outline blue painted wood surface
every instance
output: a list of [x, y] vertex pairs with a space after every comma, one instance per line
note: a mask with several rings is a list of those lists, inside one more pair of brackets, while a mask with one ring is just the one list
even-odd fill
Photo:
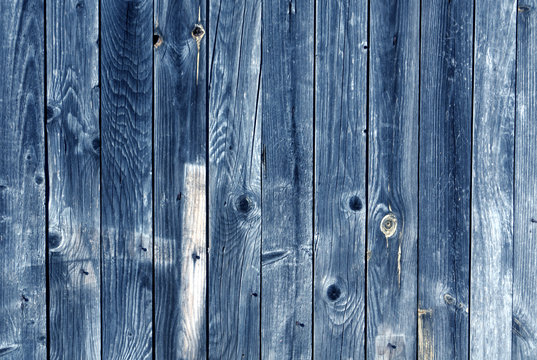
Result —
[[[206, 203], [207, 199], [206, 178], [207, 119], [206, 108], [206, 36], [200, 32], [200, 49], [192, 33], [197, 24], [204, 24], [206, 17], [205, 3], [187, 0], [154, 1], [154, 100], [154, 134], [153, 138], [154, 194], [155, 253], [154, 258], [154, 337], [155, 357], [162, 359], [192, 359], [205, 358], [207, 341], [206, 331]], [[201, 58], [198, 66], [197, 62], [198, 50]]]
[[209, 345], [208, 354], [210, 359], [257, 359], [260, 353], [261, 254], [261, 90], [261, 0], [219, 0], [211, 3], [209, 39], [209, 93], [210, 97], [209, 112], [209, 216], [210, 220], [209, 229]]
[[47, 354], [47, 338], [46, 223], [45, 133], [44, 129], [45, 119], [45, 69], [44, 2], [40, 0], [24, 1], [0, 1], [0, 28], [3, 34], [0, 38], [0, 64], [2, 71], [0, 83], [0, 257], [0, 356], [6, 359], [44, 359]]
[[535, 0], [406, 0], [276, 0], [190, 1], [182, 0], [18, 0], [0, 2], [0, 130], [0, 359], [532, 359], [537, 345], [535, 214], [536, 125]]
[[418, 359], [444, 358], [455, 359], [468, 359], [469, 258], [470, 242], [470, 219], [471, 145], [472, 113], [473, 1], [440, 1], [431, 2], [422, 8], [421, 24], [420, 101], [419, 184], [419, 223], [418, 316]]
[[50, 358], [55, 359], [70, 358], [99, 359], [101, 355], [101, 341], [94, 341], [101, 338], [101, 308], [100, 217], [100, 134], [99, 119], [100, 101], [99, 70], [99, 34], [98, 1], [92, 0], [78, 6], [76, 2], [47, 1], [46, 18], [48, 24], [58, 24], [47, 28], [47, 114], [48, 176], [49, 300]]
[[365, 274], [366, 220], [367, 120], [367, 75], [368, 41], [367, 23], [368, 7], [367, 1], [337, 1], [317, 1], [317, 20], [315, 103], [316, 116], [315, 139], [315, 196], [314, 221], [315, 225], [314, 248], [315, 263], [314, 284], [314, 358], [325, 359], [336, 357], [358, 359], [365, 358], [365, 277], [356, 274]]
[[101, 286], [102, 314], [102, 356], [106, 359], [151, 359], [153, 350], [153, 309], [152, 305], [153, 291], [152, 144], [153, 24], [153, 2], [149, 0], [119, 2], [112, 0], [101, 0], [101, 184], [101, 250], [102, 272]]

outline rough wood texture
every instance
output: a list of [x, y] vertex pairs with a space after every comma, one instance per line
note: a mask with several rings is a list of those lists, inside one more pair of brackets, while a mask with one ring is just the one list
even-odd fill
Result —
[[260, 107], [261, 35], [261, 0], [220, 0], [211, 2], [210, 26], [210, 108], [209, 112], [210, 164], [210, 209], [209, 320], [209, 359], [258, 359], [260, 355], [260, 299], [261, 193], [260, 175], [261, 165]]
[[470, 353], [471, 359], [511, 359], [512, 296], [513, 178], [515, 101], [516, 0], [493, 1], [489, 0], [477, 0], [475, 11], [474, 96], [472, 170], [472, 226], [471, 275]]
[[83, 2], [56, 0], [47, 2], [46, 16], [47, 26], [47, 116], [49, 194], [48, 231], [49, 247], [50, 359], [101, 359], [100, 266], [100, 160], [99, 91], [98, 1]]
[[370, 72], [369, 175], [368, 250], [370, 255], [367, 274], [367, 357], [373, 359], [416, 359], [417, 250], [418, 180], [418, 109], [419, 67], [419, 28], [420, 2], [415, 0], [401, 2], [393, 0], [370, 1]]
[[513, 258], [513, 318], [512, 327], [513, 331], [512, 358], [518, 360], [534, 358], [537, 345], [537, 279], [535, 275], [537, 271], [537, 185], [535, 181], [537, 168], [536, 146], [537, 132], [537, 81], [536, 72], [537, 64], [535, 54], [537, 50], [537, 19], [534, 12], [537, 7], [537, 0], [520, 1], [518, 6], [517, 27], [516, 113], [515, 154], [514, 233]]
[[312, 352], [312, 274], [313, 140], [313, 102], [314, 0], [293, 0], [274, 3], [264, 2], [262, 9], [262, 48], [263, 56], [262, 99], [262, 271], [261, 351], [263, 359], [310, 359]]
[[421, 59], [419, 193], [419, 294], [418, 307], [422, 312], [418, 314], [418, 359], [468, 359], [469, 259], [471, 152], [472, 90], [473, 1], [451, 1], [435, 0], [422, 7], [421, 22]]
[[45, 263], [45, 202], [44, 95], [44, 11], [43, 1], [0, 1], [0, 67], [2, 71], [0, 86], [0, 220], [0, 278], [0, 356], [4, 359], [41, 359], [46, 357], [46, 286]]
[[101, 0], [102, 74], [101, 110], [102, 158], [102, 283], [103, 357], [107, 359], [150, 359], [152, 355], [152, 173], [152, 46], [153, 2], [148, 0], [123, 1]]
[[315, 241], [314, 354], [316, 359], [365, 359], [365, 251], [366, 245], [365, 228], [366, 224], [367, 112], [367, 27], [368, 1], [340, 1], [323, 0], [317, 2], [316, 86], [315, 169]]
[[[155, 70], [155, 117], [154, 146], [155, 198], [155, 354], [157, 359], [201, 359], [206, 357], [206, 160], [206, 38], [201, 39], [199, 70], [197, 67], [198, 47], [192, 34], [195, 24], [200, 23], [205, 27], [205, 2], [177, 0], [156, 0], [155, 5], [155, 27], [154, 48]], [[199, 77], [196, 84], [197, 69]]]

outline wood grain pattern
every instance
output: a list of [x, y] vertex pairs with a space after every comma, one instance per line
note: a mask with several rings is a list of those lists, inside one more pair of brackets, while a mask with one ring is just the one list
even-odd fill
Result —
[[57, 0], [47, 2], [46, 14], [47, 26], [47, 118], [49, 197], [48, 207], [50, 330], [50, 359], [101, 359], [100, 268], [100, 159], [99, 90], [98, 1], [81, 2]]
[[210, 104], [209, 113], [210, 209], [209, 320], [209, 359], [260, 359], [260, 308], [261, 290], [260, 286], [261, 206], [261, 121], [260, 115], [261, 77], [261, 1], [257, 0], [211, 1], [210, 24]]
[[102, 43], [101, 52], [102, 90], [101, 94], [102, 174], [102, 287], [103, 357], [107, 359], [150, 359], [152, 355], [152, 176], [152, 52], [153, 2], [148, 0], [123, 1], [101, 0], [101, 29]]
[[512, 300], [513, 180], [515, 101], [516, 21], [517, 8], [514, 0], [491, 1], [487, 0], [477, 0], [475, 11], [474, 94], [472, 170], [472, 231], [471, 270], [470, 357], [474, 359], [511, 359]]
[[418, 328], [418, 359], [468, 359], [469, 266], [471, 154], [472, 90], [473, 1], [450, 1], [435, 0], [422, 7], [421, 23], [420, 106], [419, 212], [419, 235], [418, 308], [426, 312], [419, 316]]
[[46, 222], [45, 205], [44, 89], [44, 5], [42, 0], [27, 1], [0, 1], [0, 64], [2, 71], [0, 86], [0, 210], [0, 316], [0, 356], [4, 359], [41, 359], [46, 357], [46, 296], [45, 241]]
[[367, 357], [373, 359], [416, 359], [417, 279], [418, 151], [419, 28], [420, 2], [416, 0], [401, 2], [393, 0], [370, 1], [370, 61], [369, 112], [369, 172], [368, 249], [370, 253], [367, 270]]
[[315, 186], [315, 276], [314, 357], [318, 359], [365, 359], [365, 266], [366, 230], [367, 106], [367, 55], [368, 1], [317, 1], [316, 69]]
[[262, 8], [262, 56], [263, 60], [262, 91], [262, 267], [261, 351], [263, 359], [310, 359], [312, 352], [312, 256], [313, 140], [313, 102], [314, 2], [310, 0], [292, 0], [273, 3], [264, 2]]
[[154, 162], [155, 176], [155, 264], [155, 358], [160, 359], [202, 359], [206, 357], [206, 141], [207, 134], [206, 101], [206, 38], [201, 39], [198, 81], [196, 85], [198, 47], [191, 33], [196, 23], [205, 24], [205, 2], [177, 0], [156, 0], [155, 5], [154, 21], [155, 25], [154, 52], [155, 66]]
[[537, 112], [537, 86], [536, 59], [534, 55], [537, 51], [537, 20], [534, 12], [537, 6], [537, 1], [531, 0], [518, 3], [517, 28], [516, 112], [515, 153], [515, 187], [514, 197], [513, 284], [512, 359], [528, 359], [534, 356], [537, 346], [537, 280], [535, 276], [537, 269], [537, 216], [536, 212], [537, 204], [537, 187], [535, 181], [537, 166], [536, 148], [537, 130], [536, 116]]

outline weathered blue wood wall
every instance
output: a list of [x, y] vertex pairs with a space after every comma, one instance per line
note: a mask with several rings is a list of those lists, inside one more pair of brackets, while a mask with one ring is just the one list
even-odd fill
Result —
[[288, 0], [282, 1], [250, 0], [0, 0], [0, 230], [0, 359], [533, 359], [537, 345], [537, 252], [536, 241], [537, 93], [537, 2], [533, 0]]

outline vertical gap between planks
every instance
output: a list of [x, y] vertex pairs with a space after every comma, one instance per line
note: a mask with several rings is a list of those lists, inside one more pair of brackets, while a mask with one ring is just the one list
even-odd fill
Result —
[[315, 313], [315, 260], [316, 249], [315, 218], [316, 200], [315, 202], [316, 194], [316, 81], [317, 63], [316, 59], [317, 41], [317, 0], [314, 0], [314, 10], [313, 33], [314, 40], [313, 49], [314, 54], [313, 55], [313, 129], [312, 152], [312, 164], [313, 168], [312, 175], [312, 240], [312, 281], [311, 304], [312, 308], [311, 315], [311, 348], [312, 346], [311, 356], [313, 360], [315, 356], [315, 323], [314, 319]]
[[46, 322], [46, 358], [50, 360], [50, 293], [49, 252], [49, 240], [48, 236], [49, 228], [49, 208], [48, 210], [50, 182], [49, 179], [48, 156], [47, 121], [47, 106], [48, 102], [47, 81], [47, 15], [47, 4], [45, 0], [43, 2], [43, 47], [44, 51], [43, 84], [43, 98], [44, 126], [43, 130], [44, 140], [44, 151], [45, 205], [45, 278], [46, 294], [45, 298]]
[[[205, 108], [206, 135], [205, 156], [205, 165], [206, 169], [205, 174], [205, 187], [206, 195], [205, 200], [206, 204], [205, 208], [206, 214], [206, 228], [205, 265], [206, 269], [205, 288], [205, 341], [206, 359], [210, 359], [210, 343], [210, 300], [209, 298], [210, 286], [209, 282], [210, 280], [209, 256], [210, 232], [210, 158], [209, 153], [210, 147], [209, 143], [210, 139], [209, 132], [210, 134], [210, 106], [209, 75], [210, 67], [209, 62], [210, 40], [210, 26], [209, 22], [210, 18], [210, 0], [206, 0], [205, 17], [206, 38], [205, 65], [206, 70], [205, 77]], [[216, 37], [214, 40], [216, 45]]]
[[[263, 298], [262, 289], [262, 261], [263, 239], [263, 170], [263, 148], [264, 150], [262, 131], [263, 128], [262, 115], [260, 119], [261, 123], [259, 127], [260, 135], [259, 133], [260, 141], [260, 166], [259, 170], [260, 176], [260, 207], [261, 211], [260, 218], [260, 236], [259, 259], [259, 275], [260, 273], [259, 282], [259, 335], [259, 356], [261, 360], [262, 354], [262, 302]], [[259, 72], [257, 102], [259, 103], [259, 97], [261, 93], [261, 102], [262, 100], [262, 75], [263, 53], [263, 28], [262, 24], [263, 14], [263, 5], [261, 0], [260, 9], [261, 24], [260, 39], [260, 65]], [[258, 115], [258, 104], [256, 104], [256, 119]]]
[[471, 281], [472, 265], [471, 267], [472, 259], [472, 239], [473, 235], [472, 226], [472, 222], [473, 216], [472, 211], [473, 181], [473, 161], [474, 125], [474, 82], [475, 78], [474, 74], [475, 68], [475, 46], [476, 12], [477, 0], [473, 0], [473, 17], [472, 52], [472, 85], [471, 120], [471, 143], [470, 166], [470, 181], [469, 204], [469, 244], [468, 289], [468, 339], [467, 343], [468, 349], [468, 359], [470, 360], [471, 354]]
[[[415, 321], [416, 335], [415, 348], [416, 360], [420, 358], [419, 350], [419, 310], [420, 306], [419, 285], [419, 269], [420, 241], [419, 237], [420, 233], [419, 229], [420, 229], [420, 185], [420, 156], [421, 134], [421, 66], [422, 24], [422, 0], [419, 0], [419, 23], [418, 36], [419, 40], [418, 49], [418, 138], [417, 136], [418, 144], [418, 155], [417, 178], [417, 230], [416, 253], [417, 264], [416, 265], [417, 272], [416, 273], [416, 314]], [[434, 355], [434, 348], [433, 350], [433, 357]]]
[[[151, 180], [152, 196], [151, 194], [152, 202], [152, 322], [151, 326], [152, 330], [152, 359], [155, 360], [156, 358], [156, 301], [155, 270], [155, 199], [155, 123], [155, 76], [156, 72], [155, 67], [155, 47], [152, 46], [152, 112], [151, 120], [152, 118], [151, 141]], [[152, 16], [152, 31], [151, 38], [153, 39], [156, 30], [155, 25], [155, 8], [157, 5], [158, 0], [154, 0], [152, 6], [153, 11]]]
[[[515, 3], [515, 68], [514, 99], [514, 120], [513, 143], [513, 174], [512, 187], [513, 191], [512, 204], [512, 244], [512, 263], [511, 265], [513, 277], [514, 276], [515, 252], [515, 231], [514, 233], [515, 219], [516, 195], [515, 191], [516, 169], [516, 152], [517, 116], [518, 112], [517, 105], [517, 83], [518, 75], [517, 77], [518, 69], [518, 0], [516, 0]], [[512, 277], [511, 286], [511, 320], [514, 316], [514, 301], [513, 297], [514, 279]], [[511, 331], [511, 343], [513, 343], [514, 333], [515, 332]], [[510, 356], [512, 356], [513, 351], [511, 350]]]
[[368, 239], [369, 217], [369, 159], [370, 117], [369, 111], [370, 107], [369, 105], [370, 71], [370, 51], [371, 47], [370, 40], [370, 0], [367, 0], [367, 44], [366, 87], [366, 151], [365, 183], [365, 204], [366, 202], [365, 211], [366, 212], [365, 219], [365, 245], [364, 264], [365, 262], [364, 273], [365, 278], [364, 287], [364, 356], [367, 360], [367, 342], [368, 338], [367, 334], [368, 312], [368, 261], [367, 257], [368, 251]]
[[[209, 299], [210, 285], [209, 251], [210, 237], [210, 157], [209, 153], [210, 149], [210, 117], [210, 95], [209, 82], [210, 66], [209, 62], [210, 40], [210, 0], [206, 0], [205, 7], [205, 24], [206, 37], [205, 66], [206, 70], [205, 77], [205, 108], [206, 135], [205, 158], [205, 165], [206, 169], [205, 176], [205, 185], [206, 195], [205, 199], [206, 203], [206, 228], [205, 265], [206, 269], [205, 288], [205, 335], [206, 359], [210, 359], [210, 297]], [[214, 40], [216, 45], [216, 37]]]
[[99, 293], [100, 299], [100, 351], [101, 359], [103, 359], [104, 352], [103, 339], [103, 313], [102, 309], [103, 299], [103, 262], [102, 227], [102, 188], [103, 190], [102, 181], [102, 142], [103, 144], [102, 135], [102, 116], [101, 118], [102, 110], [102, 79], [101, 75], [102, 63], [101, 59], [102, 49], [101, 17], [101, 1], [98, 1], [98, 56], [99, 100], [99, 139], [100, 143], [99, 152], [99, 255], [100, 289]]

